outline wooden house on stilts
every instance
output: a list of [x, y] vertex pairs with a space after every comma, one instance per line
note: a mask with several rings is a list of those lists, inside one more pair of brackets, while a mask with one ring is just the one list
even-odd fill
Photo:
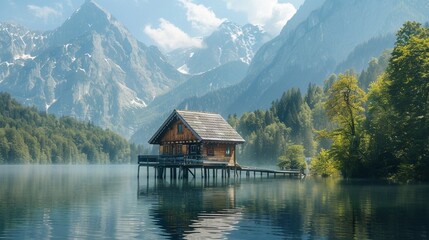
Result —
[[220, 114], [191, 111], [174, 110], [148, 142], [151, 144], [159, 145], [159, 155], [153, 156], [139, 156], [139, 164], [150, 165], [153, 161], [153, 165], [158, 167], [169, 167], [206, 168], [230, 168], [236, 166], [236, 146], [245, 142], [243, 138], [226, 122]]
[[149, 167], [154, 167], [155, 178], [165, 178], [169, 169], [169, 178], [188, 178], [189, 174], [195, 177], [197, 169], [201, 171], [201, 177], [208, 178], [211, 173], [213, 178], [217, 178], [219, 169], [221, 178], [228, 178], [232, 175], [235, 177], [244, 172], [248, 178], [253, 171], [254, 178], [258, 172], [261, 177], [264, 173], [268, 178], [270, 174], [275, 176], [279, 175], [300, 176], [304, 175], [298, 170], [282, 170], [262, 169], [254, 167], [246, 167], [238, 165], [236, 155], [237, 149], [237, 145], [246, 142], [219, 114], [202, 112], [190, 111], [174, 110], [151, 138], [148, 143], [152, 144], [159, 145], [159, 155], [138, 155], [138, 179], [140, 174], [140, 167], [147, 166], [147, 177], [149, 177]]

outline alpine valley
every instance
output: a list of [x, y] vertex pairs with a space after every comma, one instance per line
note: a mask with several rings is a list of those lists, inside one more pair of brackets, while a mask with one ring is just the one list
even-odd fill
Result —
[[[47, 32], [36, 32], [15, 24], [7, 23], [0, 23], [0, 91], [7, 92], [24, 105], [35, 106], [41, 111], [61, 116], [72, 116], [115, 131], [126, 137], [130, 137], [136, 129], [152, 120], [149, 116], [170, 111], [186, 98], [193, 96], [201, 96], [209, 92], [238, 83], [244, 76], [248, 66], [258, 47], [262, 45], [264, 33], [260, 28], [250, 25], [242, 27], [230, 22], [226, 22], [220, 26], [218, 30], [204, 40], [209, 47], [203, 49], [187, 49], [180, 52], [195, 51], [194, 58], [183, 58], [181, 65], [189, 65], [192, 73], [197, 71], [201, 74], [195, 76], [183, 73], [176, 69], [156, 47], [149, 47], [139, 41], [116, 19], [94, 1], [87, 1], [57, 29]], [[203, 57], [211, 54], [212, 49], [223, 50], [215, 56], [221, 61], [194, 67], [195, 62], [204, 62]]]
[[260, 27], [249, 25], [242, 26], [226, 21], [209, 36], [203, 38], [203, 48], [181, 49], [165, 54], [154, 47], [141, 43], [117, 20], [93, 0], [85, 2], [71, 17], [55, 30], [47, 32], [38, 32], [10, 23], [0, 23], [0, 91], [8, 93], [22, 103], [59, 116], [72, 116], [112, 130], [138, 143], [145, 143], [163, 118], [175, 108], [220, 112], [224, 116], [267, 107], [284, 92], [293, 87], [306, 89], [309, 83], [321, 84], [325, 78], [331, 74], [349, 69], [359, 72], [366, 68], [369, 61], [387, 49], [393, 48], [395, 34], [404, 22], [409, 20], [424, 23], [429, 20], [429, 1], [422, 0], [306, 0], [278, 36], [270, 40]]

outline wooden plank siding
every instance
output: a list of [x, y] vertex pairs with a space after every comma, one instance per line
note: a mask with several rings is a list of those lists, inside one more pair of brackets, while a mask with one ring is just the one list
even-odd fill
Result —
[[[229, 165], [234, 165], [235, 148], [235, 144], [214, 143], [204, 143], [202, 149], [201, 154], [209, 160], [212, 161], [219, 161], [228, 162]], [[213, 147], [213, 156], [209, 156], [209, 149]], [[226, 153], [227, 147], [229, 147], [230, 153], [228, 156]]]
[[149, 141], [150, 144], [159, 144], [159, 154], [170, 157], [191, 158], [212, 161], [218, 161], [233, 166], [236, 164], [235, 153], [236, 145], [244, 142], [244, 140], [219, 114], [199, 112], [174, 110], [171, 115], [167, 118], [158, 130]]
[[[169, 127], [169, 128], [164, 134], [161, 138], [161, 142], [169, 142], [188, 141], [196, 141], [197, 139], [193, 134], [180, 119], [176, 119]], [[179, 134], [178, 129], [180, 123], [182, 126], [183, 132]]]

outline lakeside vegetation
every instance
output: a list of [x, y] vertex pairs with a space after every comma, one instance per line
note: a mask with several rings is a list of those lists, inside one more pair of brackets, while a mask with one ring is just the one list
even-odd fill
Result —
[[93, 163], [129, 163], [131, 159], [137, 159], [137, 155], [143, 153], [144, 150], [142, 146], [128, 143], [125, 139], [109, 130], [105, 130], [90, 123], [83, 123], [71, 117], [64, 117], [58, 118], [52, 115], [38, 112], [35, 107], [24, 107], [15, 100], [7, 93], [0, 93], [0, 164], [70, 164]]
[[[265, 159], [260, 164], [277, 164], [281, 166], [294, 166], [298, 163], [302, 163], [303, 156], [312, 157], [311, 169], [314, 174], [327, 176], [340, 174], [348, 178], [389, 178], [403, 181], [414, 180], [429, 181], [429, 175], [429, 43], [429, 28], [415, 22], [406, 22], [397, 34], [397, 39], [392, 54], [385, 53], [378, 59], [371, 60], [367, 69], [358, 75], [352, 71], [328, 77], [323, 86], [309, 85], [306, 95], [302, 96], [299, 89], [291, 89], [283, 94], [281, 98], [273, 102], [270, 109], [245, 113], [239, 118], [234, 115], [227, 119], [245, 139], [246, 143], [239, 153], [241, 159]], [[292, 145], [296, 149], [298, 145], [304, 149], [303, 154], [290, 154]]]

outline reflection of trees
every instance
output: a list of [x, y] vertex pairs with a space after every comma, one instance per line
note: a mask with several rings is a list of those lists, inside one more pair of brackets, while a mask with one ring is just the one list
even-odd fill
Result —
[[147, 194], [149, 198], [156, 198], [157, 203], [151, 214], [155, 219], [156, 224], [166, 231], [169, 236], [174, 239], [181, 238], [205, 238], [209, 236], [221, 236], [234, 228], [241, 217], [240, 209], [235, 209], [235, 189], [234, 185], [228, 185], [226, 181], [222, 183], [217, 182], [197, 181], [188, 182], [182, 181], [163, 182], [161, 181], [147, 191], [140, 191], [141, 197]]
[[[115, 191], [119, 188], [119, 184], [111, 180], [120, 175], [122, 171], [114, 172], [110, 166], [73, 166], [61, 165], [55, 166], [19, 165], [17, 166], [1, 166], [0, 173], [0, 234], [9, 230], [23, 226], [31, 226], [35, 229], [29, 229], [20, 233], [30, 238], [47, 238], [47, 236], [73, 236], [77, 232], [84, 235], [103, 227], [99, 226], [107, 221], [112, 210], [108, 212], [99, 213], [101, 205], [97, 203], [102, 195], [109, 191]], [[90, 219], [97, 219], [91, 223]], [[36, 231], [38, 235], [31, 235]]]
[[283, 230], [283, 236], [290, 238], [304, 238], [309, 237], [317, 239], [323, 238], [338, 239], [420, 239], [424, 236], [428, 236], [429, 230], [429, 209], [425, 200], [428, 195], [428, 186], [404, 186], [390, 185], [378, 182], [358, 181], [347, 181], [331, 179], [313, 179], [300, 182], [289, 180], [258, 184], [241, 184], [243, 190], [237, 189], [236, 198], [236, 206], [244, 206], [244, 219], [250, 218], [263, 224], [277, 226]]

